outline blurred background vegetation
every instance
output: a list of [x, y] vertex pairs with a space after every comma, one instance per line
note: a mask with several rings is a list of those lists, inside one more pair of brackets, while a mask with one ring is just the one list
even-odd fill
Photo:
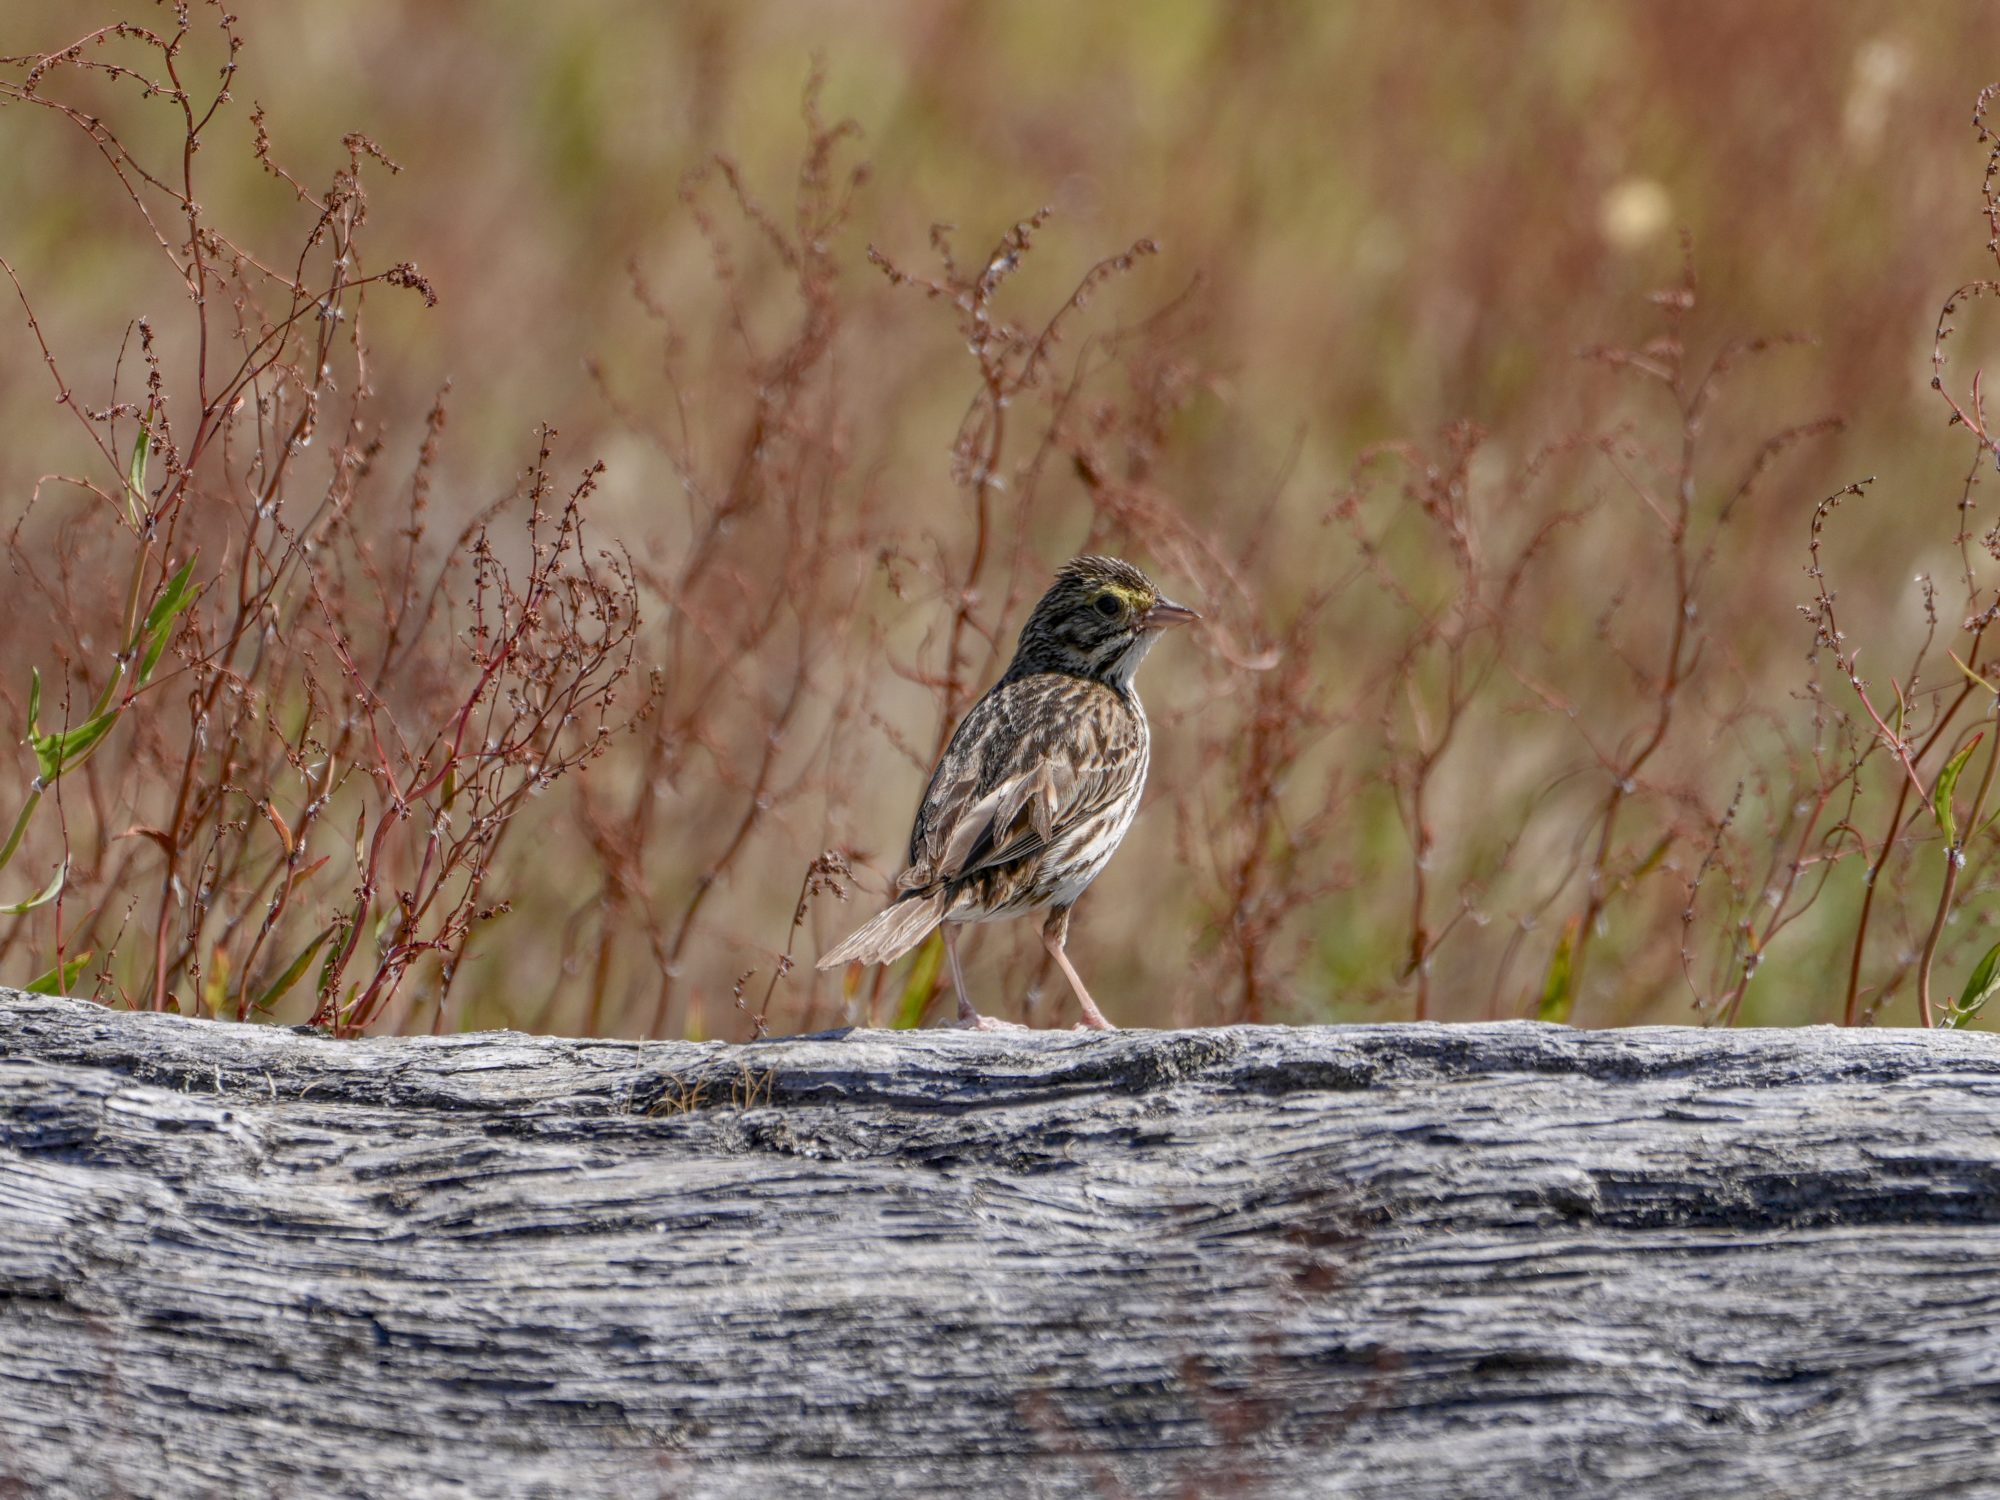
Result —
[[[1875, 476], [1829, 523], [1822, 561], [1881, 703], [1895, 671], [1924, 715], [1962, 682], [1941, 651], [1995, 564], [1956, 545], [1973, 451], [1930, 386], [1934, 323], [1951, 289], [1988, 271], [1973, 98], [2000, 69], [2000, 19], [1984, 4], [1143, 4], [345, 2], [247, 13], [232, 101], [202, 139], [200, 201], [209, 222], [276, 262], [295, 256], [312, 216], [254, 157], [251, 101], [263, 106], [274, 160], [316, 188], [349, 159], [341, 136], [362, 131], [403, 169], [367, 175], [371, 265], [415, 261], [439, 299], [369, 292], [366, 431], [385, 455], [380, 537], [396, 536], [431, 401], [452, 383], [429, 499], [438, 542], [519, 483], [547, 421], [561, 473], [604, 459], [593, 529], [630, 547], [645, 581], [638, 660], [667, 679], [647, 719], [534, 802], [481, 898], [509, 903], [473, 941], [446, 1003], [421, 964], [375, 1025], [727, 1034], [904, 1017], [936, 971], [815, 976], [815, 951], [867, 915], [888, 885], [944, 719], [992, 677], [1047, 570], [1085, 547], [1126, 554], [1213, 622], [1156, 653], [1141, 684], [1156, 724], [1150, 805], [1078, 915], [1071, 952], [1121, 1024], [1551, 1015], [1586, 1023], [1840, 1020], [1867, 865], [1887, 846], [1857, 1013], [1906, 1024], [1941, 869], [1937, 828], [1889, 818], [1902, 773], [1813, 648], [1807, 528], [1822, 495]], [[20, 101], [0, 107], [0, 242], [69, 378], [101, 405], [133, 318], [161, 328], [168, 380], [184, 377], [194, 312], [85, 131]], [[154, 876], [104, 854], [149, 805], [148, 730], [134, 719], [101, 751], [104, 814], [72, 808], [67, 912], [15, 918], [10, 981], [43, 973], [79, 926], [94, 929], [78, 991], [143, 1004], [155, 993]], [[881, 273], [941, 278], [934, 223], [975, 275], [1011, 224], [1050, 209], [992, 307], [1038, 331], [1094, 264], [1143, 239], [1157, 244], [1075, 311], [1046, 377], [1020, 384], [989, 492], [972, 464], [984, 386], [962, 310]], [[0, 325], [0, 510], [22, 558], [58, 554], [90, 508], [36, 480], [99, 465], [12, 301]], [[1681, 399], [1634, 362], [1702, 369], [1733, 339], [1811, 337], [1733, 365], [1697, 432], [1683, 559], [1714, 543], [1694, 596], [1675, 577], [1672, 514], [1684, 439]], [[19, 731], [29, 666], [89, 676], [90, 631], [22, 586], [5, 610], [1, 717]], [[1067, 1004], [1025, 925], [981, 932], [970, 969], [986, 1009], [1051, 1022]], [[0, 51], [32, 58], [120, 17], [171, 29], [169, 7], [13, 0]], [[179, 163], [178, 119], [113, 79], [50, 77], [141, 154]], [[1973, 849], [1937, 957], [1951, 995], [1991, 941], [1993, 872]], [[296, 932], [256, 960], [274, 972], [349, 899], [352, 815], [323, 825], [324, 891], [302, 890]], [[814, 219], [803, 101], [815, 65], [823, 120], [849, 120]], [[203, 1009], [200, 967], [234, 940], [220, 899], [162, 992]], [[852, 856], [849, 900], [816, 893], [791, 927], [808, 861], [829, 848]], [[61, 830], [43, 820], [9, 874], [25, 893], [61, 864]], [[1971, 310], [1952, 349], [1961, 386], [1993, 341]], [[1922, 574], [1938, 581], [1941, 646], [1907, 684], [1926, 625]], [[1698, 289], [1682, 324], [1652, 293], [1682, 286], [1685, 229]], [[1767, 438], [1836, 416], [1778, 445], [1739, 505], [1730, 500]], [[223, 54], [200, 12], [189, 45], [211, 78]], [[1615, 787], [1666, 703], [1660, 746]], [[955, 682], [949, 621], [964, 601], [967, 643]], [[273, 1007], [288, 1020], [314, 1011], [308, 982]], [[971, 572], [982, 501], [999, 539]]]

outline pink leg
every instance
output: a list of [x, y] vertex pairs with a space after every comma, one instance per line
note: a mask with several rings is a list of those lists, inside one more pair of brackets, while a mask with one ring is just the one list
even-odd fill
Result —
[[1084, 1019], [1081, 1029], [1102, 1030], [1118, 1029], [1100, 1011], [1066, 954], [1065, 947], [1070, 907], [1060, 907], [1053, 910], [1045, 923], [1043, 937], [1045, 946], [1068, 980], [1080, 1004]]

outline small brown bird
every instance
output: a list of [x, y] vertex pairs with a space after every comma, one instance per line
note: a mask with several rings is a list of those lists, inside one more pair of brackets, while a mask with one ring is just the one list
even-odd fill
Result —
[[1117, 559], [1084, 555], [1064, 565], [1027, 620], [1007, 672], [961, 720], [930, 780], [912, 829], [907, 868], [897, 879], [895, 902], [818, 960], [822, 971], [852, 962], [887, 963], [905, 954], [942, 924], [962, 1026], [989, 1030], [1005, 1024], [980, 1016], [968, 996], [956, 945], [956, 924], [1017, 916], [1047, 908], [1042, 941], [1074, 989], [1088, 1027], [1112, 1029], [1064, 952], [1070, 910], [1122, 841], [1139, 804], [1149, 761], [1149, 724], [1131, 681], [1140, 664], [1164, 630], [1200, 618], [1194, 611], [1165, 598], [1139, 569]]

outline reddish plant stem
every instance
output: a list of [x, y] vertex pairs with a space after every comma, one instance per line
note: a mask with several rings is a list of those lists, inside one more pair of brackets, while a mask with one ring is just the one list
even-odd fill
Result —
[[[1865, 946], [1876, 893], [1886, 865], [1896, 846], [1898, 830], [1903, 827], [1905, 810], [1911, 789], [1910, 779], [1899, 779], [1897, 796], [1881, 847], [1867, 872], [1862, 901], [1850, 957], [1842, 1024], [1852, 1026], [1859, 1024], [1858, 998]], [[1919, 763], [1937, 743], [1974, 689], [1969, 683], [1961, 687], [1913, 758]]]

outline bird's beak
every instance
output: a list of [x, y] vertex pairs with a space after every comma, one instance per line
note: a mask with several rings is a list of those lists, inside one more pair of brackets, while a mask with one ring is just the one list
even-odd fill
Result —
[[1143, 628], [1155, 631], [1198, 621], [1201, 617], [1196, 611], [1161, 596], [1143, 618]]

